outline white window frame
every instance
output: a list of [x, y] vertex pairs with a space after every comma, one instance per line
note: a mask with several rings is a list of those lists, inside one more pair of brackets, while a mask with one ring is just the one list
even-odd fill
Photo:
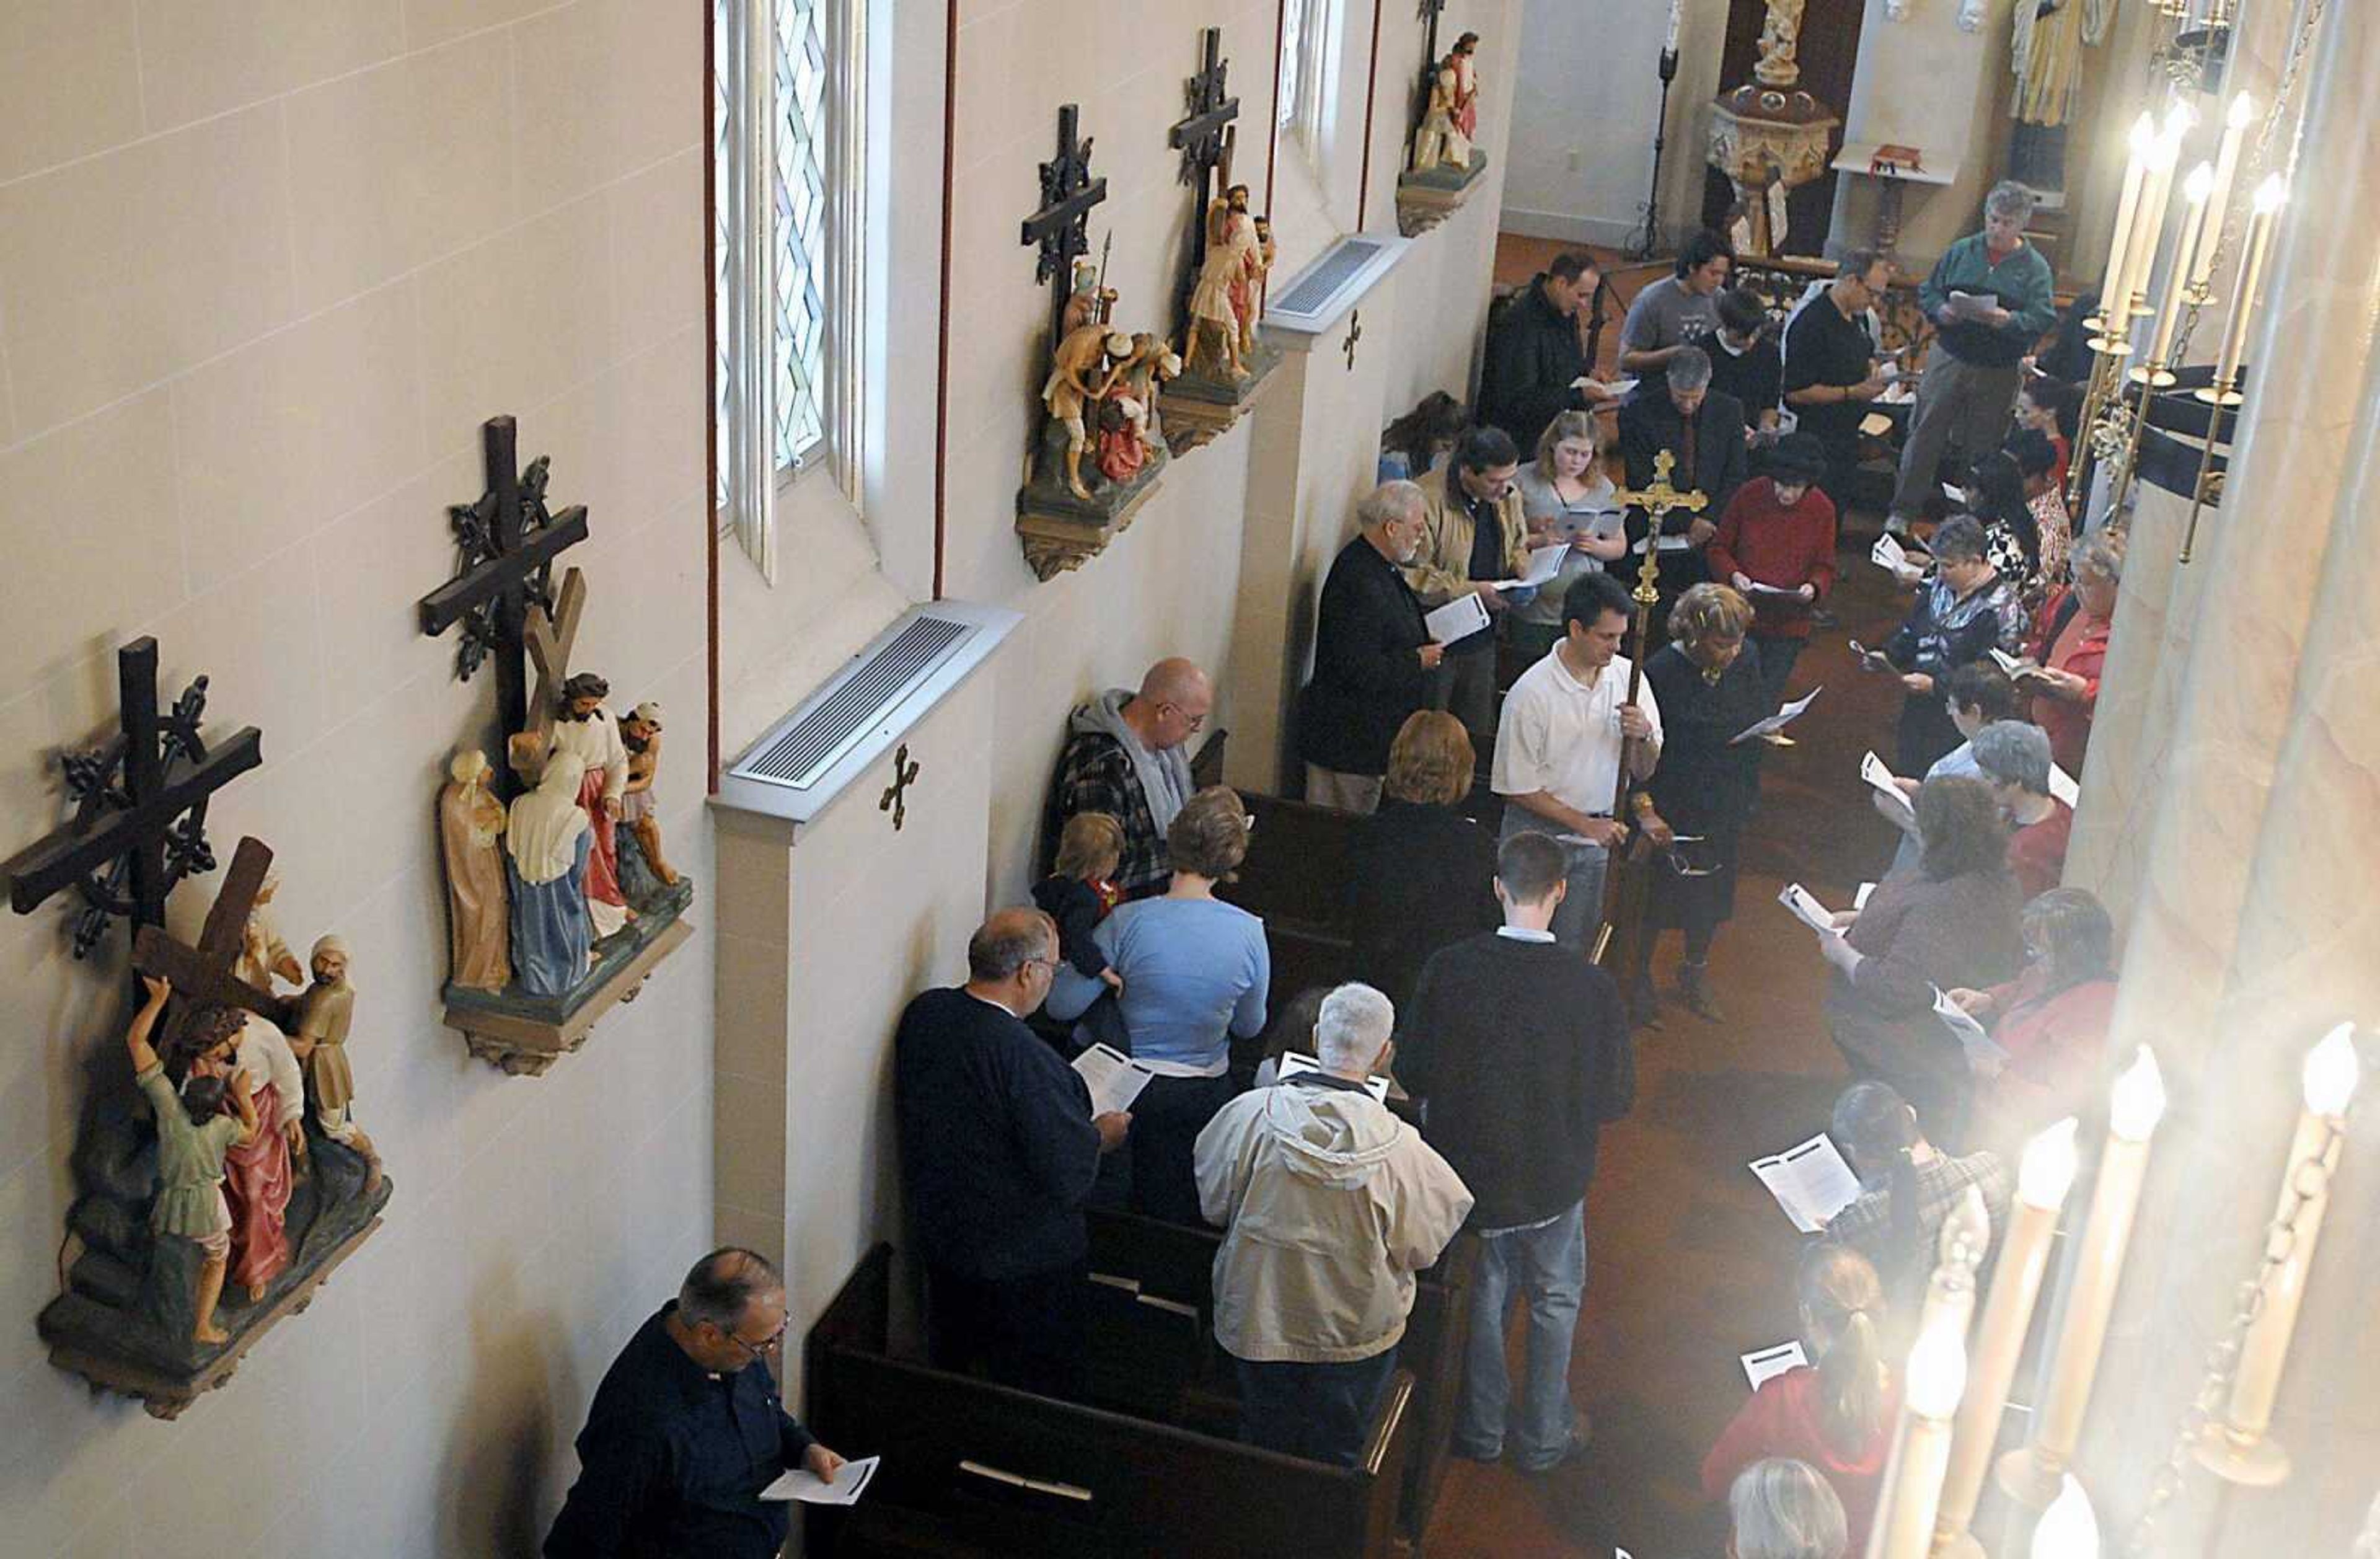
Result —
[[[866, 0], [717, 0], [714, 10], [718, 226], [713, 284], [717, 289], [720, 481], [714, 499], [721, 532], [735, 539], [770, 583], [778, 574], [778, 497], [797, 479], [816, 468], [831, 469], [846, 499], [857, 505], [861, 466], [866, 91]], [[795, 149], [786, 140], [783, 96], [795, 87], [781, 26], [817, 27], [824, 57], [816, 109], [803, 120], [810, 143]], [[799, 360], [775, 301], [783, 266], [806, 262], [815, 295], [817, 347]], [[814, 234], [780, 236], [781, 209], [792, 202], [779, 158], [814, 157], [822, 193]], [[787, 392], [809, 401], [786, 414], [780, 404]], [[803, 48], [810, 39], [798, 30], [791, 47]]]
[[1322, 113], [1339, 6], [1332, 0], [1285, 0], [1282, 25], [1282, 55], [1280, 65], [1280, 101], [1276, 108], [1277, 125], [1287, 130], [1313, 164], [1318, 165], [1322, 138]]

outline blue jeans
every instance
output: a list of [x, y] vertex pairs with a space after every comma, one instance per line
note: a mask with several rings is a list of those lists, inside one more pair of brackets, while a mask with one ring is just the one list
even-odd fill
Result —
[[[1549, 928], [1560, 944], [1591, 955], [1593, 940], [1601, 924], [1608, 851], [1599, 845], [1562, 842], [1567, 862], [1567, 890], [1563, 902], [1556, 910]], [[1499, 839], [1500, 846], [1521, 833], [1531, 832], [1558, 835], [1565, 832], [1561, 825], [1532, 812], [1508, 798], [1504, 808]]]
[[1398, 1350], [1393, 1345], [1376, 1356], [1346, 1362], [1253, 1361], [1233, 1357], [1242, 1396], [1242, 1440], [1262, 1448], [1344, 1467], [1358, 1465], [1378, 1400], [1394, 1374]]
[[1518, 1415], [1511, 1418], [1521, 1466], [1536, 1469], [1553, 1465], [1567, 1452], [1573, 1416], [1568, 1386], [1568, 1369], [1586, 1277], [1587, 1261], [1583, 1200], [1549, 1223], [1534, 1228], [1482, 1232], [1466, 1346], [1464, 1387], [1452, 1441], [1458, 1455], [1491, 1460], [1502, 1455], [1510, 1402], [1505, 1347], [1506, 1311], [1514, 1288], [1523, 1295], [1527, 1315], [1523, 1398]]

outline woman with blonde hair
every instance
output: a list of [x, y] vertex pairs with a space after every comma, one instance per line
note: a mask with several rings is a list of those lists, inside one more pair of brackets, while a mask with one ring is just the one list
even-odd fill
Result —
[[1475, 753], [1463, 722], [1445, 711], [1418, 711], [1404, 721], [1390, 748], [1382, 805], [1365, 825], [1350, 859], [1349, 915], [1354, 948], [1353, 976], [1382, 991], [1402, 1015], [1423, 965], [1437, 950], [1501, 922], [1493, 890], [1497, 854], [1496, 838], [1488, 829], [1457, 810], [1475, 785]]
[[1741, 835], [1757, 793], [1759, 744], [1733, 739], [1769, 713], [1757, 650], [1746, 640], [1754, 613], [1746, 598], [1730, 586], [1706, 582], [1687, 589], [1670, 608], [1669, 642], [1646, 662], [1645, 676], [1662, 713], [1665, 739], [1658, 765], [1647, 785], [1655, 808], [1681, 840], [1656, 856], [1630, 1001], [1640, 1015], [1649, 1015], [1657, 1005], [1651, 978], [1652, 954], [1663, 930], [1677, 928], [1685, 940], [1678, 983], [1687, 1006], [1709, 1022], [1723, 1020], [1707, 981], [1708, 958], [1718, 928], [1731, 917]]
[[1884, 1359], [1885, 1297], [1876, 1272], [1865, 1258], [1850, 1247], [1829, 1243], [1806, 1248], [1796, 1276], [1802, 1339], [1813, 1360], [1765, 1380], [1717, 1440], [1702, 1467], [1702, 1484], [1706, 1499], [1724, 1498], [1747, 1468], [1766, 1458], [1791, 1458], [1814, 1469], [1839, 1498], [1847, 1539], [1852, 1550], [1864, 1549], [1898, 1407], [1898, 1387]]
[[1569, 584], [1582, 574], [1602, 570], [1625, 554], [1621, 511], [1613, 497], [1614, 486], [1602, 469], [1607, 446], [1598, 418], [1587, 411], [1571, 410], [1555, 415], [1537, 442], [1532, 462], [1522, 467], [1515, 478], [1532, 549], [1564, 542], [1571, 545], [1555, 578], [1513, 609], [1510, 635], [1516, 652], [1530, 661], [1543, 658], [1563, 636], [1562, 609]]
[[1827, 1480], [1809, 1466], [1791, 1459], [1774, 1458], [1755, 1464], [1738, 1477], [1729, 1493], [1730, 1529], [1728, 1550], [1730, 1559], [1840, 1559], [1853, 1550], [1848, 1539], [1845, 1512]]

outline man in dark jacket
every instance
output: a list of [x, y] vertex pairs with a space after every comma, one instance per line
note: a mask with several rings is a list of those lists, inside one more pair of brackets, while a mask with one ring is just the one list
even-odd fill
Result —
[[1113, 881], [1128, 900], [1164, 893], [1172, 875], [1164, 840], [1172, 821], [1194, 789], [1188, 742], [1201, 732], [1214, 703], [1210, 679], [1195, 663], [1176, 656], [1150, 665], [1137, 690], [1112, 688], [1074, 711], [1047, 817], [1048, 847], [1053, 852], [1064, 822], [1086, 811], [1113, 816], [1123, 829], [1124, 844]]
[[1563, 409], [1592, 409], [1612, 398], [1612, 392], [1592, 381], [1577, 384], [1589, 371], [1576, 317], [1582, 304], [1589, 305], [1601, 281], [1590, 257], [1577, 252], [1560, 253], [1490, 321], [1478, 396], [1478, 421], [1506, 430], [1524, 452], [1533, 450], [1547, 425]]
[[1305, 770], [1306, 801], [1366, 814], [1378, 805], [1390, 745], [1402, 723], [1425, 702], [1427, 676], [1442, 660], [1445, 646], [1430, 641], [1422, 609], [1400, 569], [1413, 559], [1424, 531], [1425, 507], [1421, 488], [1402, 480], [1377, 487], [1357, 507], [1361, 529], [1335, 558], [1320, 595], [1314, 674], [1301, 700], [1297, 737]]
[[1444, 948], [1425, 966], [1395, 1070], [1407, 1090], [1426, 1102], [1425, 1136], [1470, 1187], [1475, 1200], [1468, 1225], [1483, 1241], [1468, 1333], [1464, 1390], [1452, 1437], [1457, 1454], [1489, 1462], [1502, 1455], [1509, 1396], [1503, 1322], [1510, 1294], [1520, 1287], [1528, 1319], [1524, 1392], [1515, 1424], [1516, 1459], [1525, 1470], [1545, 1470], [1576, 1455], [1586, 1434], [1567, 1391], [1569, 1359], [1586, 1274], [1584, 1201], [1595, 1167], [1599, 1127], [1632, 1109], [1636, 1080], [1627, 1019], [1611, 977], [1553, 938], [1550, 922], [1567, 890], [1567, 853], [1550, 834], [1522, 832], [1499, 851], [1496, 887], [1506, 915], [1504, 927]]
[[927, 1276], [925, 1325], [929, 1360], [938, 1368], [961, 1371], [979, 1363], [993, 1381], [1048, 1395], [1080, 1395], [1087, 1235], [1082, 1210], [1098, 1175], [1099, 1155], [1123, 1142], [1131, 1120], [1123, 1112], [1093, 1115], [1087, 1084], [1022, 1022], [1047, 996], [1060, 954], [1054, 924], [1038, 909], [996, 911], [970, 939], [968, 983], [923, 993], [905, 1011], [894, 1040], [894, 1096], [905, 1199]]
[[[1662, 551], [1658, 576], [1662, 603], [1657, 620], [1665, 621], [1669, 603], [1690, 586], [1708, 579], [1703, 552], [1733, 493], [1749, 475], [1743, 407], [1733, 396], [1711, 387], [1711, 360], [1700, 347], [1680, 347], [1666, 366], [1666, 394], [1645, 385], [1621, 408], [1619, 421], [1620, 444], [1629, 489], [1641, 490], [1652, 482], [1657, 455], [1666, 448], [1675, 457], [1670, 481], [1677, 490], [1702, 492], [1707, 500], [1702, 511], [1671, 510], [1660, 529], [1672, 546]], [[1648, 540], [1645, 511], [1631, 507], [1625, 521], [1632, 552], [1618, 571], [1633, 580]]]

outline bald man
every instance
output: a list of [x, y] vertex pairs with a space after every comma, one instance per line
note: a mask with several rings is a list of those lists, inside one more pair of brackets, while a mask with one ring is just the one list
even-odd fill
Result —
[[905, 1009], [895, 1036], [894, 1091], [905, 1200], [925, 1270], [929, 1359], [938, 1368], [958, 1371], [979, 1368], [994, 1381], [1046, 1395], [1082, 1395], [1088, 1242], [1083, 1209], [1097, 1178], [1100, 1155], [1124, 1141], [1129, 1114], [1092, 1114], [1087, 1086], [1023, 1021], [1047, 996], [1060, 955], [1055, 922], [1037, 908], [998, 910], [970, 938], [966, 984], [922, 993]]
[[1114, 817], [1123, 832], [1123, 851], [1115, 882], [1127, 899], [1163, 893], [1171, 877], [1164, 839], [1172, 822], [1193, 790], [1187, 743], [1204, 728], [1214, 700], [1207, 673], [1186, 658], [1169, 658], [1150, 666], [1137, 690], [1113, 689], [1075, 710], [1055, 786], [1052, 846], [1065, 821], [1084, 812], [1100, 812]]

